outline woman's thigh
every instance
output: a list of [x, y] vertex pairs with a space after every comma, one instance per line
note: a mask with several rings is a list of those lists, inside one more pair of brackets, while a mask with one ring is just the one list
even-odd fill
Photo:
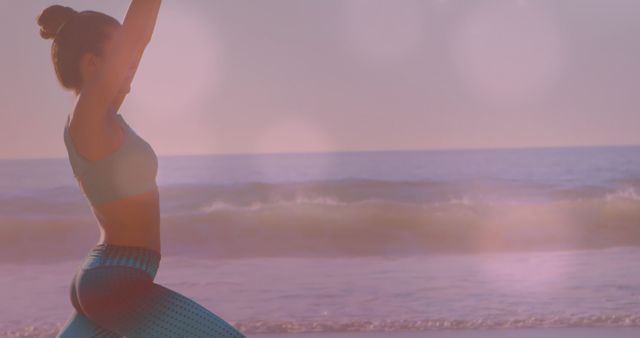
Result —
[[100, 266], [81, 271], [77, 283], [77, 292], [79, 304], [86, 316], [95, 323], [128, 338], [145, 337], [195, 337], [246, 338], [243, 334], [221, 318], [189, 298], [154, 282], [148, 274], [134, 268], [119, 266]]
[[56, 337], [57, 338], [83, 338], [90, 337], [113, 338], [122, 338], [122, 336], [112, 331], [103, 328], [85, 316], [79, 313], [74, 309], [73, 312]]

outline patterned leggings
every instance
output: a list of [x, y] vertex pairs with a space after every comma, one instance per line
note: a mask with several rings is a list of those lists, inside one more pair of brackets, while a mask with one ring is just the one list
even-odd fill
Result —
[[219, 317], [194, 301], [180, 294], [154, 282], [160, 260], [160, 253], [146, 248], [100, 243], [93, 248], [76, 273], [71, 283], [71, 302], [75, 310], [56, 338], [117, 337], [137, 338], [142, 337], [199, 337], [246, 338], [243, 334]]

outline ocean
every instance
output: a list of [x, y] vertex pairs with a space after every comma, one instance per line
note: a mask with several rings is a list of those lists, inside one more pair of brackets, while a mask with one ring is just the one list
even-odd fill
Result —
[[[155, 281], [194, 299], [248, 335], [339, 334], [385, 332], [390, 338], [408, 332], [462, 332], [505, 329], [519, 331], [598, 328], [603, 329], [640, 329], [640, 147], [614, 147], [297, 153], [238, 155], [159, 156], [158, 182], [161, 199], [162, 262]], [[0, 160], [0, 308], [0, 337], [53, 337], [70, 314], [69, 287], [73, 274], [99, 236], [97, 222], [79, 188], [66, 158], [54, 159]]]

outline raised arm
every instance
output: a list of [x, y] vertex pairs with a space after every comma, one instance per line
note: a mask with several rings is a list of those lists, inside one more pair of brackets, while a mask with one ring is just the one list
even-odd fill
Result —
[[113, 47], [104, 53], [104, 61], [96, 71], [96, 75], [83, 85], [74, 112], [74, 119], [80, 119], [82, 126], [91, 129], [104, 127], [109, 108], [122, 86], [131, 81], [144, 50], [150, 41], [155, 25], [160, 6], [162, 0], [132, 0], [122, 25], [113, 35]]

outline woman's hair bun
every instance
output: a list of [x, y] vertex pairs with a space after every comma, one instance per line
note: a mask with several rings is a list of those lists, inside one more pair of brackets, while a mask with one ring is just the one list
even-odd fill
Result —
[[37, 17], [37, 22], [40, 27], [40, 34], [43, 39], [54, 39], [61, 27], [69, 20], [79, 13], [70, 7], [58, 5], [52, 5], [43, 10], [41, 14]]

